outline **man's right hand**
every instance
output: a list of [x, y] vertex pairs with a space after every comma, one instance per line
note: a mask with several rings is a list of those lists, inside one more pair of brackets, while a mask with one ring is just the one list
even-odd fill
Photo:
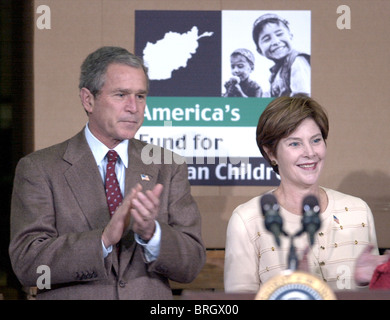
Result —
[[102, 235], [102, 240], [105, 247], [108, 248], [111, 246], [116, 245], [120, 240], [125, 231], [128, 229], [130, 222], [130, 212], [133, 200], [136, 196], [136, 194], [142, 190], [142, 186], [138, 184], [135, 188], [133, 188], [129, 194], [124, 197], [120, 206], [116, 210], [107, 226], [105, 228]]
[[390, 251], [387, 250], [383, 255], [375, 255], [371, 253], [374, 247], [372, 244], [368, 244], [359, 256], [356, 261], [354, 274], [355, 282], [360, 286], [364, 286], [369, 284], [377, 266], [384, 263], [390, 259]]

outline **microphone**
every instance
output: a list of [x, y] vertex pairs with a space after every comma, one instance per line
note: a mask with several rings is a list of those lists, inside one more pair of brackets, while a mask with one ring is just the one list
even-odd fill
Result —
[[309, 195], [304, 198], [302, 207], [303, 213], [302, 221], [303, 231], [307, 232], [309, 236], [311, 247], [314, 243], [314, 235], [319, 229], [321, 225], [321, 221], [319, 216], [320, 210], [319, 202], [315, 196]]
[[264, 218], [264, 222], [266, 229], [274, 235], [277, 246], [280, 247], [280, 239], [279, 237], [282, 232], [284, 235], [283, 226], [283, 222], [281, 217], [279, 214], [279, 205], [274, 195], [270, 194], [266, 194], [261, 197], [260, 202], [262, 211]]
[[240, 83], [240, 78], [237, 76], [232, 76], [230, 79], [231, 83], [234, 85], [238, 83]]

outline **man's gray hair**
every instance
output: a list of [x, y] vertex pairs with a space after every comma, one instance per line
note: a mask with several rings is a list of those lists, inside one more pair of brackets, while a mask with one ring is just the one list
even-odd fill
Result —
[[100, 48], [88, 55], [82, 64], [81, 69], [79, 85], [79, 89], [86, 88], [96, 97], [99, 93], [105, 82], [105, 76], [107, 69], [110, 64], [122, 64], [137, 68], [142, 68], [145, 74], [147, 83], [147, 90], [149, 90], [149, 86], [148, 69], [144, 64], [142, 59], [131, 53], [125, 49], [120, 47], [105, 46]]

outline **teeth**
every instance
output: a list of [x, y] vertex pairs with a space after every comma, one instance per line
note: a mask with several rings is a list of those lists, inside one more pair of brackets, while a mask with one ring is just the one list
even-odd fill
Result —
[[284, 49], [284, 46], [279, 46], [281, 47], [278, 47], [272, 50], [272, 53], [276, 53], [274, 52]]
[[300, 167], [305, 168], [311, 168], [315, 166], [315, 164], [311, 164], [309, 165], [299, 165]]

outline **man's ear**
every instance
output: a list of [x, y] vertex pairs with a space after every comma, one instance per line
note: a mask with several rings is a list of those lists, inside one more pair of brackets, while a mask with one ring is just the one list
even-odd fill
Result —
[[82, 87], [79, 94], [81, 101], [81, 102], [86, 112], [88, 113], [92, 112], [94, 104], [94, 97], [92, 93], [87, 88], [83, 87], [83, 89]]

